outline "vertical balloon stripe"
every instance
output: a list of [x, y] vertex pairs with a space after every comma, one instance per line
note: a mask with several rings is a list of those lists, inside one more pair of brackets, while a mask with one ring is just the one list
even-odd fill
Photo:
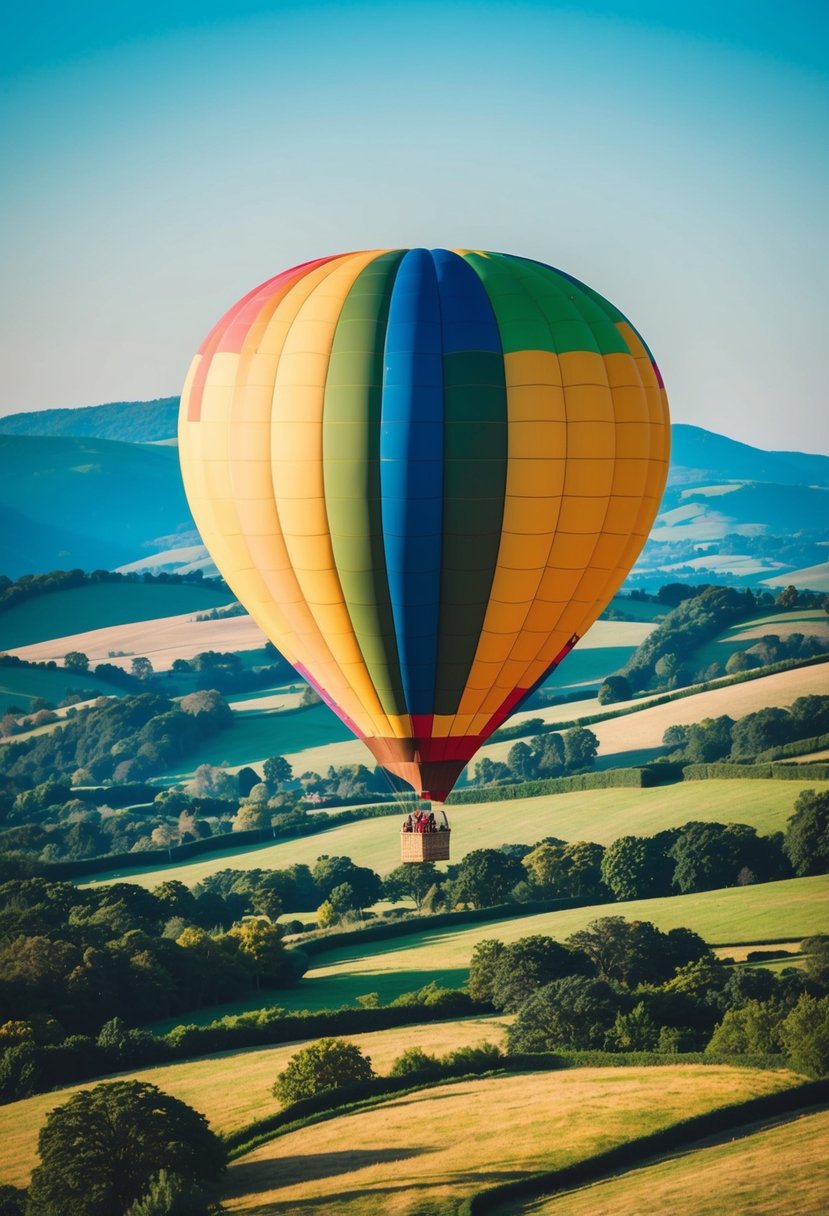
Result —
[[[288, 330], [276, 370], [273, 411], [272, 460], [274, 490], [278, 517], [288, 556], [307, 609], [333, 658], [335, 679], [349, 686], [362, 708], [357, 715], [343, 708], [370, 733], [388, 733], [389, 725], [367, 671], [345, 605], [332, 550], [325, 496], [322, 456], [322, 425], [326, 383], [331, 345], [343, 303], [358, 274], [380, 254], [371, 252], [353, 255], [338, 265], [301, 305]], [[325, 687], [329, 681], [323, 676], [318, 682]]]
[[563, 294], [570, 300], [573, 311], [586, 322], [602, 353], [625, 353], [627, 349], [619, 334], [616, 323], [625, 320], [623, 314], [602, 296], [571, 275], [539, 261], [523, 258], [510, 258], [514, 262], [535, 270], [550, 293]]
[[543, 629], [529, 617], [543, 578], [559, 518], [564, 481], [566, 450], [565, 406], [559, 359], [551, 350], [553, 339], [543, 314], [516, 274], [511, 259], [469, 254], [467, 259], [487, 289], [503, 339], [510, 343], [519, 328], [532, 334], [535, 350], [508, 353], [504, 358], [509, 428], [507, 442], [509, 456], [504, 517], [496, 573], [473, 668], [452, 733], [482, 730], [512, 688], [502, 687], [511, 653], [518, 641], [524, 648], [536, 645], [549, 634], [549, 613]]
[[386, 571], [381, 507], [380, 464], [380, 422], [382, 399], [384, 341], [392, 288], [403, 253], [398, 251], [382, 255], [360, 272], [345, 299], [334, 334], [326, 382], [323, 421], [323, 460], [326, 505], [336, 568], [357, 641], [384, 711], [391, 716], [407, 714]]
[[201, 415], [202, 399], [207, 376], [214, 356], [219, 353], [238, 353], [248, 329], [263, 304], [287, 284], [296, 281], [313, 268], [331, 261], [335, 257], [327, 257], [291, 268], [274, 277], [247, 294], [228, 311], [210, 333], [199, 348], [202, 359], [192, 384], [188, 399], [188, 411], [186, 416], [189, 421], [198, 421]]
[[533, 645], [524, 630], [510, 652], [511, 660], [525, 660], [522, 672], [511, 666], [498, 681], [501, 690], [510, 685], [533, 686], [559, 662], [565, 641], [582, 635], [598, 614], [597, 599], [607, 583], [607, 567], [619, 543], [606, 535], [613, 508], [614, 473], [621, 465], [617, 451], [618, 431], [604, 357], [631, 359], [627, 346], [599, 303], [581, 294], [578, 284], [537, 263], [517, 259], [513, 261], [528, 293], [540, 308], [558, 345], [567, 422], [566, 439], [566, 472], [560, 513], [545, 572], [527, 619], [544, 621], [549, 634], [536, 633]]
[[444, 250], [432, 253], [437, 276], [443, 335], [444, 419], [443, 524], [440, 623], [434, 709], [436, 715], [456, 714], [472, 666], [494, 578], [503, 519], [507, 455], [507, 414], [503, 359], [497, 325], [490, 301], [478, 276], [463, 259]]
[[[187, 403], [182, 400], [181, 455], [187, 492], [199, 530], [232, 589], [244, 602], [265, 632], [290, 658], [311, 656], [318, 677], [345, 707], [345, 716], [365, 717], [360, 704], [333, 665], [333, 659], [304, 602], [286, 552], [273, 499], [269, 435], [258, 432], [262, 423], [269, 432], [275, 374], [284, 336], [303, 301], [343, 259], [321, 259], [298, 275], [277, 276], [283, 284], [274, 294], [274, 279], [268, 285], [267, 304], [250, 330], [251, 345], [239, 354], [223, 353], [209, 360], [202, 422], [187, 424]], [[363, 730], [371, 729], [371, 723], [363, 720]], [[213, 362], [220, 368], [216, 378], [213, 373]]]
[[434, 264], [426, 249], [408, 251], [400, 264], [392, 291], [386, 335], [380, 442], [382, 514], [385, 556], [403, 687], [409, 714], [431, 714], [433, 706], [439, 618], [443, 503], [443, 380], [440, 302]]

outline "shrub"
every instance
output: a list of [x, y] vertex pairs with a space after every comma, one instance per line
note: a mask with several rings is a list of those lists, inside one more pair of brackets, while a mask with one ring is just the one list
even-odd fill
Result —
[[370, 1061], [355, 1044], [337, 1038], [324, 1038], [295, 1054], [278, 1077], [272, 1089], [273, 1094], [284, 1103], [297, 1101], [325, 1091], [367, 1080], [375, 1076]]
[[464, 1072], [484, 1072], [498, 1067], [503, 1058], [503, 1051], [496, 1045], [486, 1041], [479, 1044], [458, 1048], [447, 1054], [443, 1059], [443, 1063], [453, 1071]]
[[389, 1076], [398, 1077], [414, 1074], [439, 1076], [441, 1072], [441, 1063], [437, 1057], [426, 1053], [422, 1048], [416, 1046], [407, 1049], [392, 1063]]

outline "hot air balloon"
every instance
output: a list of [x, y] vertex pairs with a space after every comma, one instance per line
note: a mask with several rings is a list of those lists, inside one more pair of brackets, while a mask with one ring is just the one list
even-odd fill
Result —
[[182, 395], [178, 446], [187, 497], [202, 538], [231, 589], [276, 646], [385, 767], [428, 799], [443, 802], [476, 750], [563, 660], [615, 594], [646, 540], [663, 492], [669, 460], [669, 416], [662, 378], [647, 346], [623, 314], [595, 291], [562, 271], [526, 258], [483, 251], [410, 249], [346, 253], [307, 262], [269, 279], [235, 304], [208, 335], [192, 362]]

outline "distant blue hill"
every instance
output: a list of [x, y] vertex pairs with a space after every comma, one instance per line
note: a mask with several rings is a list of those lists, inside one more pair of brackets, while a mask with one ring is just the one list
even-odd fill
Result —
[[[716, 480], [731, 481], [769, 482], [782, 485], [810, 484], [829, 485], [829, 456], [763, 450], [692, 425], [676, 423], [672, 428], [673, 451], [670, 485], [702, 484]], [[14, 414], [0, 419], [0, 434], [90, 437], [134, 443], [150, 443], [176, 438], [179, 397], [168, 397], [149, 401], [119, 402], [72, 409], [51, 409]]]
[[195, 543], [195, 528], [185, 497], [175, 448], [66, 436], [0, 435], [0, 573], [13, 577], [55, 569], [115, 567], [176, 543]]
[[0, 418], [0, 434], [36, 436], [66, 436], [98, 438], [135, 443], [157, 442], [176, 436], [179, 397], [168, 397], [150, 401], [120, 402], [70, 409], [50, 409], [13, 414]]
[[829, 456], [792, 452], [766, 451], [692, 425], [672, 424], [673, 445], [670, 484], [699, 484], [716, 480], [731, 481], [767, 482], [783, 485], [829, 485]]
[[[175, 447], [162, 444], [176, 436], [178, 397], [145, 402], [120, 402], [78, 409], [58, 409], [16, 414], [0, 420], [0, 573], [12, 577], [59, 568], [109, 568], [153, 560], [154, 569], [187, 569], [207, 560], [185, 549], [199, 544], [183, 491]], [[689, 424], [674, 424], [670, 480], [653, 538], [632, 577], [652, 581], [663, 571], [671, 578], [704, 579], [709, 576], [751, 583], [786, 570], [809, 569], [827, 561], [829, 456], [765, 451]]]

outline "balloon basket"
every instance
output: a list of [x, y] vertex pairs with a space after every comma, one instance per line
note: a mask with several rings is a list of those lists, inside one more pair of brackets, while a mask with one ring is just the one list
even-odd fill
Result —
[[401, 832], [401, 862], [406, 863], [431, 862], [449, 860], [450, 854], [450, 842], [451, 830], [445, 830], [434, 832]]

